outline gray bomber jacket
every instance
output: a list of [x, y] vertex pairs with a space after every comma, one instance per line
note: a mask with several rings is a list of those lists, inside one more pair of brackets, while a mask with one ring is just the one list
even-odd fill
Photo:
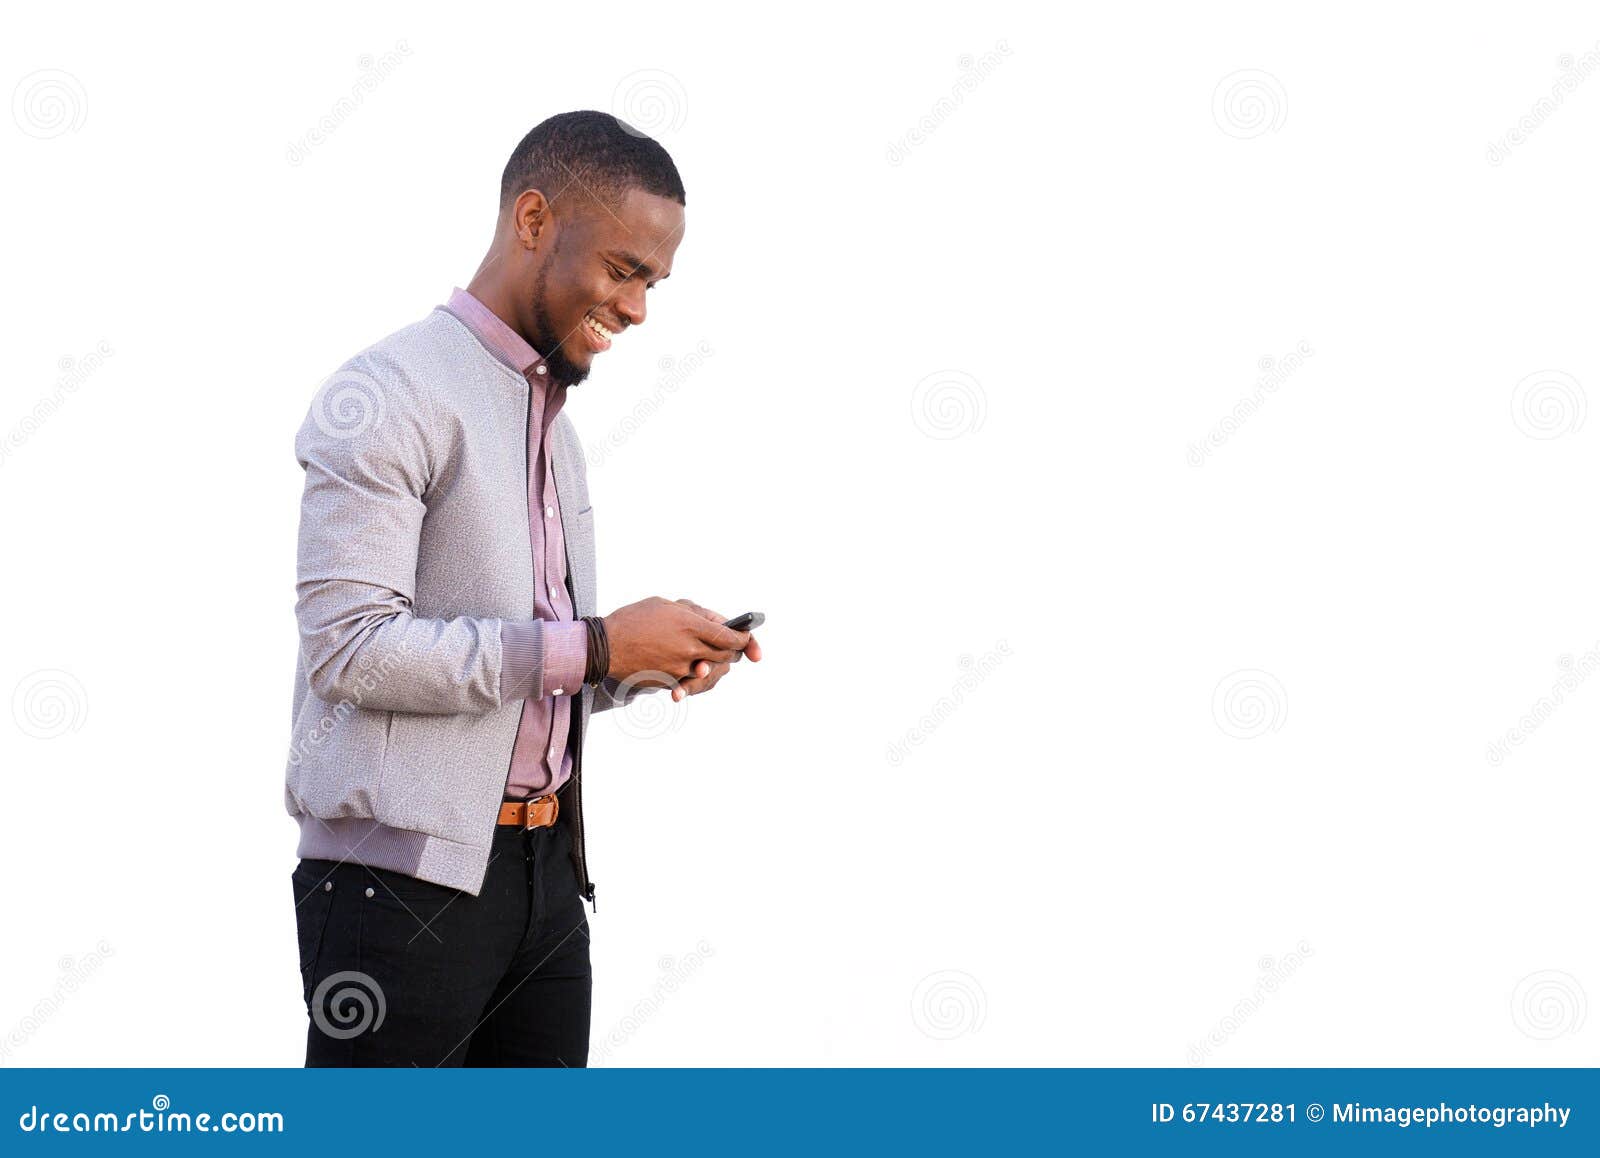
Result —
[[[306, 474], [299, 526], [296, 607], [300, 644], [293, 696], [293, 726], [283, 800], [300, 825], [299, 856], [360, 861], [477, 894], [483, 883], [523, 701], [501, 699], [501, 622], [530, 619], [535, 602], [526, 481], [528, 381], [489, 352], [449, 311], [440, 308], [349, 359], [320, 389], [296, 437], [296, 454]], [[564, 407], [547, 435], [568, 555], [569, 584], [576, 616], [596, 614], [593, 517], [580, 442]], [[589, 715], [617, 705], [618, 683], [610, 679], [571, 698], [576, 745], [571, 783], [562, 793], [562, 819], [574, 826], [573, 857], [583, 895], [594, 902], [582, 835], [581, 758]]]

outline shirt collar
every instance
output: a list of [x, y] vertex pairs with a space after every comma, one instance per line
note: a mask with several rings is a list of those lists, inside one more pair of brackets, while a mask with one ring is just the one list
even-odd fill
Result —
[[506, 365], [531, 380], [537, 379], [548, 385], [549, 379], [543, 358], [526, 340], [471, 293], [460, 288], [454, 288], [444, 308], [462, 322], [485, 347]]

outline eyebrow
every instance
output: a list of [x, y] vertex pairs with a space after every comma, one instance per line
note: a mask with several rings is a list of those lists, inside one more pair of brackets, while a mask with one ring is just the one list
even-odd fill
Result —
[[621, 264], [627, 267], [633, 272], [642, 273], [647, 281], [656, 281], [665, 280], [670, 277], [670, 273], [660, 274], [645, 260], [625, 251], [608, 251], [607, 256], [615, 259]]

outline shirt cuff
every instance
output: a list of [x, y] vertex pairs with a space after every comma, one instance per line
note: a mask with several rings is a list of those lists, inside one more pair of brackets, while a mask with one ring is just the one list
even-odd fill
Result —
[[500, 681], [501, 703], [521, 699], [541, 699], [549, 696], [578, 694], [587, 664], [587, 626], [581, 621], [560, 621], [538, 620], [520, 621], [502, 620], [500, 633], [502, 654]]
[[544, 686], [542, 691], [545, 696], [574, 695], [580, 693], [587, 665], [588, 627], [582, 620], [570, 621], [544, 621]]

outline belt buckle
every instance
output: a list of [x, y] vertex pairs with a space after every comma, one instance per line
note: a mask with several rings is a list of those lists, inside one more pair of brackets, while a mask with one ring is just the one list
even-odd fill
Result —
[[[537, 827], [553, 827], [559, 813], [559, 802], [553, 794], [547, 794], [525, 803], [524, 831]], [[535, 823], [535, 806], [547, 800], [552, 811], [551, 819], [548, 825]]]

